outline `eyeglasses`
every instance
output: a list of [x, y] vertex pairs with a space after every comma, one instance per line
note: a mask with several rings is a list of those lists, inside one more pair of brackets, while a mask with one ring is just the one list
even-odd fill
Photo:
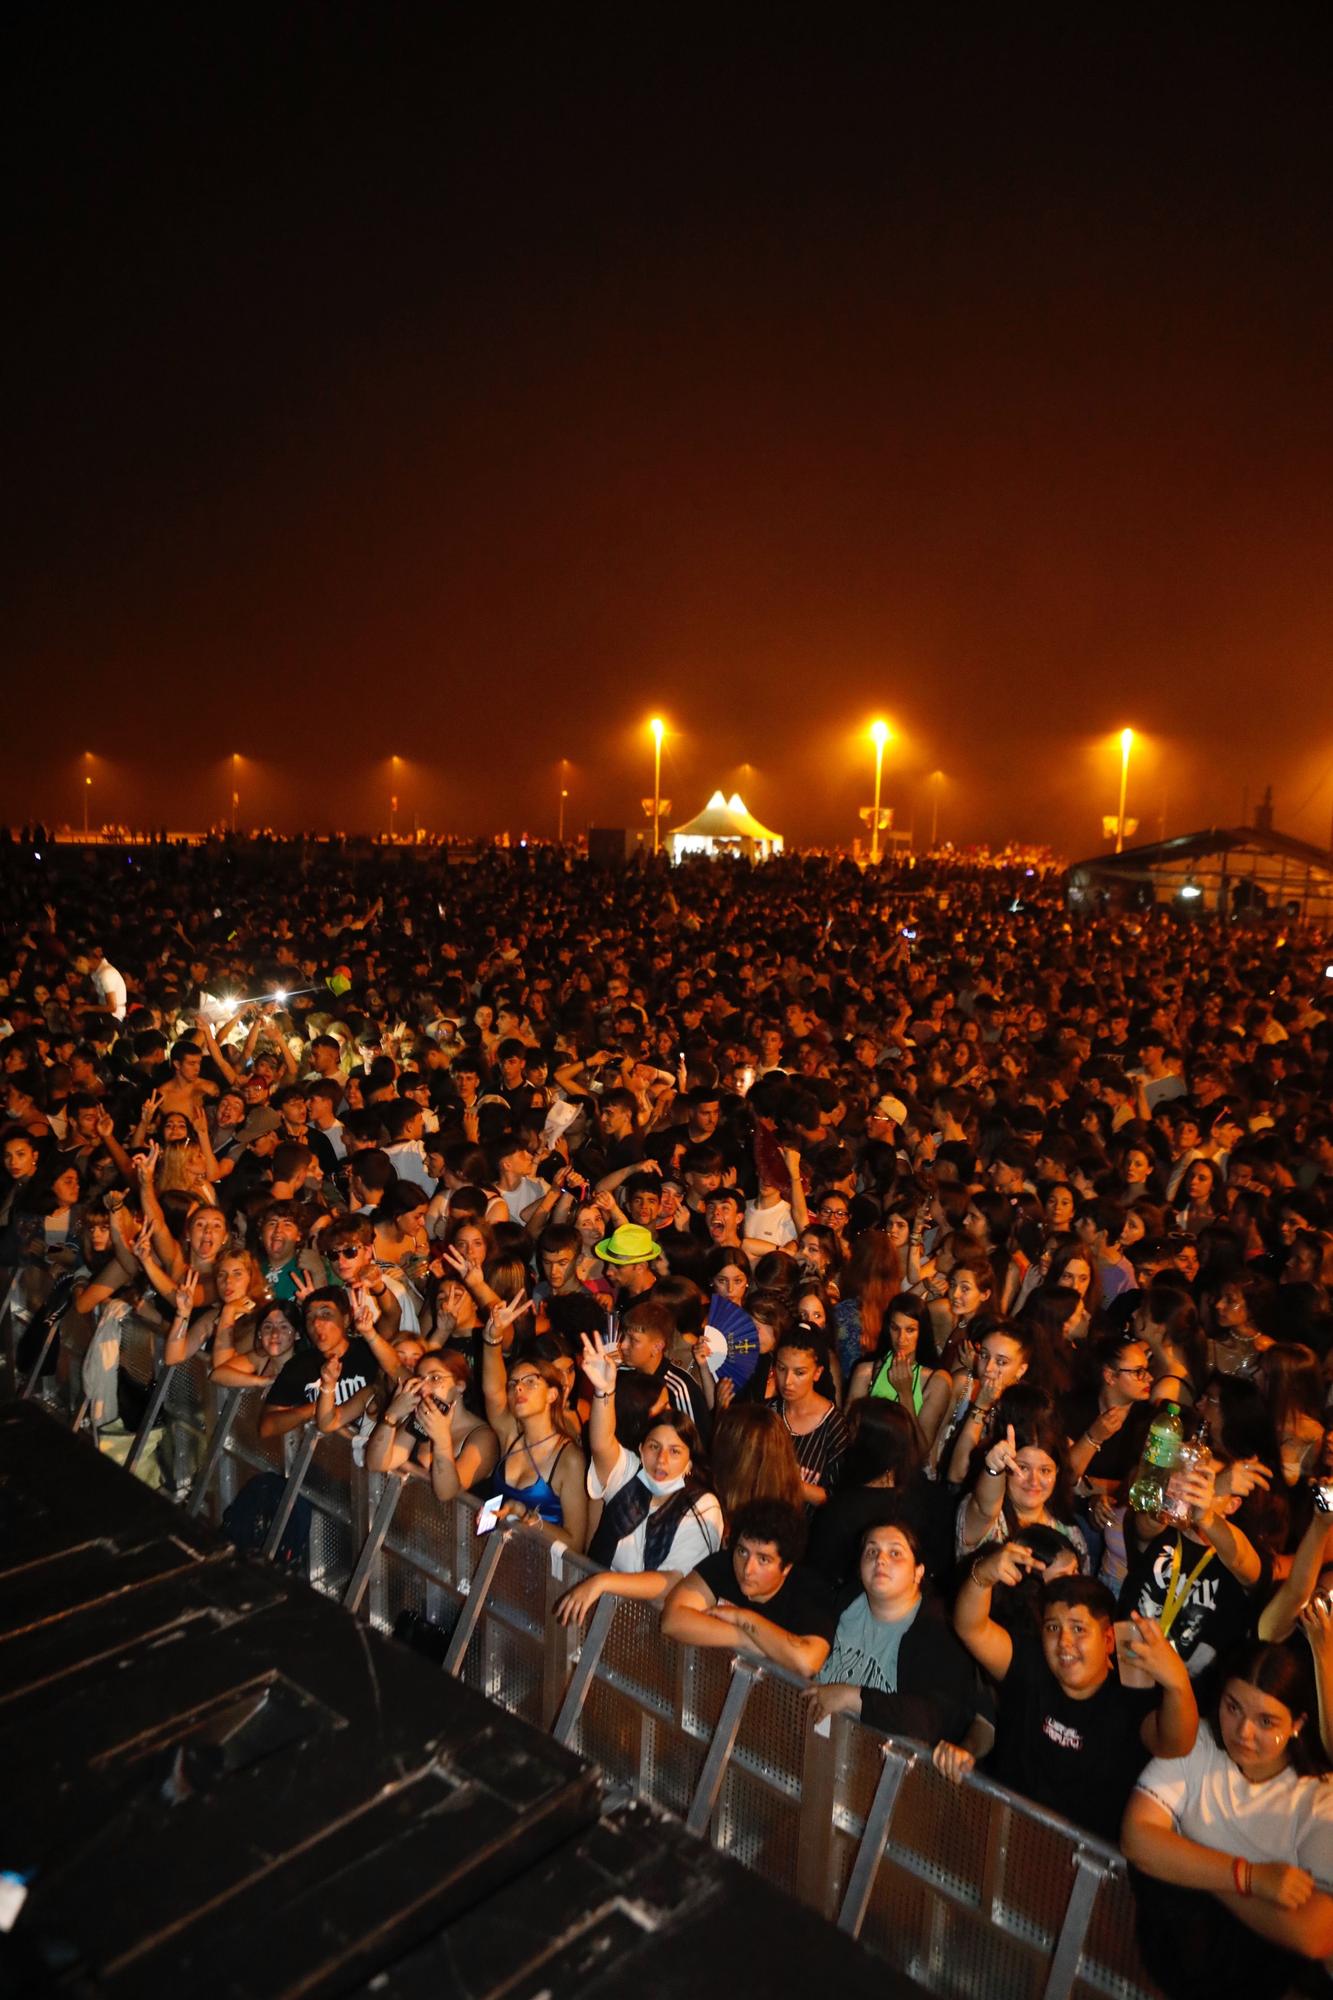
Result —
[[544, 1386], [544, 1379], [537, 1375], [529, 1374], [510, 1378], [509, 1389], [511, 1393], [515, 1390], [537, 1386]]
[[1114, 1372], [1121, 1373], [1139, 1380], [1150, 1380], [1153, 1372], [1149, 1366], [1118, 1366]]
[[353, 1259], [361, 1255], [363, 1246], [356, 1245], [338, 1247], [331, 1250], [330, 1256], [333, 1261], [343, 1261]]

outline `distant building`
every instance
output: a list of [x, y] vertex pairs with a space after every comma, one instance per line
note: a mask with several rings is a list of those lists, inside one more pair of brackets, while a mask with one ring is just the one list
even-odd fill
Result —
[[695, 818], [670, 832], [671, 857], [676, 862], [688, 854], [727, 855], [758, 860], [780, 853], [783, 847], [782, 836], [763, 826], [748, 810], [737, 793], [726, 799], [719, 788]]
[[1075, 862], [1069, 870], [1067, 892], [1070, 909], [1086, 911], [1105, 907], [1131, 909], [1166, 904], [1187, 915], [1216, 914], [1235, 920], [1287, 916], [1333, 926], [1333, 852], [1273, 829], [1271, 802], [1266, 798], [1252, 827], [1212, 828]]

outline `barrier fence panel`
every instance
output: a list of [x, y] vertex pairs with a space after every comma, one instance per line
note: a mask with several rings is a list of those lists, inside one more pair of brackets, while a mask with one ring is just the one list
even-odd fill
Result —
[[[1123, 1859], [1110, 1848], [975, 1775], [956, 1787], [935, 1772], [924, 1746], [884, 1738], [843, 1714], [818, 1736], [809, 1725], [800, 1683], [780, 1670], [717, 1650], [691, 1650], [662, 1639], [656, 1605], [603, 1596], [586, 1627], [560, 1625], [553, 1613], [562, 1593], [594, 1568], [527, 1527], [475, 1534], [477, 1504], [468, 1495], [442, 1506], [424, 1479], [366, 1473], [347, 1435], [259, 1437], [262, 1400], [255, 1392], [215, 1390], [200, 1357], [159, 1379], [158, 1422], [191, 1510], [219, 1518], [242, 1485], [258, 1472], [284, 1474], [283, 1512], [301, 1497], [310, 1507], [310, 1581], [386, 1631], [406, 1612], [437, 1626], [446, 1666], [487, 1696], [565, 1741], [601, 1767], [608, 1786], [667, 1808], [773, 1883], [833, 1917], [933, 1995], [963, 2000], [1156, 2000], [1136, 1951], [1133, 1900]], [[159, 1337], [141, 1321], [127, 1321], [121, 1363], [132, 1380], [152, 1384]]]

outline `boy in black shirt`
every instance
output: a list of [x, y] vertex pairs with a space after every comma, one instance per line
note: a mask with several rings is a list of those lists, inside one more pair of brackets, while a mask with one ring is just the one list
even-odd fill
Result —
[[[1013, 1542], [979, 1556], [959, 1591], [954, 1614], [955, 1630], [976, 1660], [1000, 1684], [998, 1741], [993, 1775], [1012, 1789], [1115, 1843], [1125, 1805], [1147, 1756], [1184, 1757], [1193, 1746], [1199, 1717], [1186, 1667], [1150, 1620], [1135, 1617], [1131, 1664], [1149, 1673], [1162, 1695], [1125, 1689], [1115, 1670], [1114, 1603], [1108, 1591], [1089, 1577], [1060, 1577], [1042, 1591], [1040, 1633], [1011, 1635], [991, 1618], [991, 1594], [997, 1583], [1014, 1585], [1039, 1564], [1022, 1542]], [[953, 1750], [940, 1766], [959, 1778], [972, 1760]]]
[[805, 1544], [805, 1523], [801, 1511], [782, 1501], [755, 1500], [737, 1509], [729, 1547], [708, 1558], [672, 1589], [662, 1610], [662, 1633], [684, 1644], [748, 1652], [806, 1677], [816, 1673], [829, 1655], [837, 1623], [833, 1600], [817, 1576], [797, 1565]]
[[357, 1420], [369, 1405], [380, 1369], [395, 1379], [402, 1367], [394, 1348], [376, 1332], [366, 1309], [360, 1312], [357, 1335], [348, 1337], [348, 1311], [351, 1295], [337, 1286], [314, 1289], [303, 1300], [307, 1341], [284, 1366], [268, 1395], [258, 1428], [262, 1438], [278, 1437], [324, 1416], [320, 1428], [341, 1429]]

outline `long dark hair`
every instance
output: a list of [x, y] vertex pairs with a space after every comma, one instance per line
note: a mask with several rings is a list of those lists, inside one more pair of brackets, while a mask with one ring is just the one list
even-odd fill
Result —
[[915, 1321], [918, 1333], [916, 1358], [924, 1367], [935, 1368], [939, 1366], [939, 1356], [929, 1309], [925, 1301], [913, 1293], [903, 1291], [895, 1295], [883, 1309], [882, 1322], [873, 1360], [876, 1365], [892, 1356], [891, 1321], [895, 1315], [909, 1316]]
[[841, 1469], [840, 1484], [845, 1488], [863, 1487], [891, 1472], [895, 1491], [900, 1491], [910, 1486], [921, 1468], [922, 1452], [916, 1425], [901, 1406], [882, 1398], [862, 1398], [855, 1404], [849, 1423], [853, 1438]]
[[[1057, 1466], [1057, 1478], [1045, 1506], [1053, 1518], [1072, 1526], [1075, 1516], [1072, 1472], [1069, 1465], [1066, 1430], [1053, 1405], [1038, 1388], [1030, 1388], [1025, 1380], [1004, 1393], [996, 1406], [994, 1437], [1003, 1438], [1009, 1425], [1013, 1425], [1016, 1452], [1028, 1447], [1044, 1451]], [[1008, 1497], [1007, 1481], [1004, 1514], [1009, 1535], [1022, 1533]], [[984, 1453], [974, 1454], [971, 1472], [973, 1480], [984, 1462]]]

